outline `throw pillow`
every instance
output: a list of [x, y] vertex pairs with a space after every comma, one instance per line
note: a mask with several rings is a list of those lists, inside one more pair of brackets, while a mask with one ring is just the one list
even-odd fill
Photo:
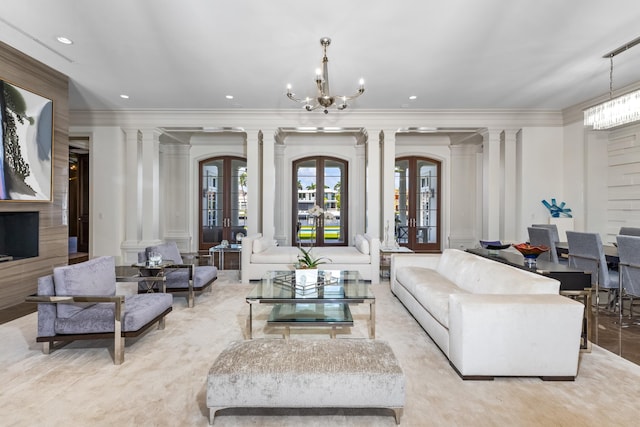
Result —
[[253, 243], [253, 253], [260, 253], [273, 246], [274, 246], [274, 241], [266, 238], [267, 237], [261, 237], [259, 238], [254, 240]]
[[362, 253], [368, 256], [370, 252], [370, 248], [368, 240], [362, 235], [358, 233], [355, 237], [355, 245], [358, 250]]

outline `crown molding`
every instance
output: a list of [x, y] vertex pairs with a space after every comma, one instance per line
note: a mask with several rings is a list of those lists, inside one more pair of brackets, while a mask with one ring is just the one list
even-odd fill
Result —
[[408, 109], [396, 110], [355, 110], [335, 112], [326, 115], [299, 110], [250, 110], [246, 109], [216, 110], [184, 109], [178, 110], [146, 109], [144, 110], [116, 110], [70, 111], [70, 126], [164, 127], [228, 127], [252, 130], [267, 128], [299, 128], [304, 127], [337, 128], [402, 129], [410, 128], [449, 127], [462, 128], [466, 127], [501, 128], [543, 127], [563, 126], [563, 118], [561, 110], [412, 110]]

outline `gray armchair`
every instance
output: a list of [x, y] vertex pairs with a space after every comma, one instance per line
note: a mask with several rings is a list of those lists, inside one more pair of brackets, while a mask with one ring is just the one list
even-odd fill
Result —
[[146, 263], [149, 253], [154, 252], [161, 254], [163, 260], [169, 260], [174, 263], [165, 269], [167, 272], [165, 276], [166, 292], [173, 293], [187, 293], [188, 306], [193, 307], [195, 303], [195, 294], [200, 293], [207, 289], [211, 292], [211, 286], [217, 278], [217, 268], [214, 266], [202, 266], [184, 263], [183, 258], [175, 242], [167, 242], [160, 245], [147, 247], [143, 252], [138, 252], [138, 263]]
[[38, 303], [38, 335], [36, 341], [43, 343], [43, 353], [48, 354], [56, 347], [57, 343], [65, 344], [74, 340], [114, 339], [114, 363], [118, 365], [124, 362], [124, 338], [138, 336], [158, 322], [158, 329], [164, 329], [164, 318], [172, 309], [172, 296], [164, 293], [150, 294], [141, 294], [128, 296], [116, 295], [115, 263], [113, 257], [103, 256], [81, 263], [55, 268], [52, 275], [38, 278], [38, 294], [27, 298], [28, 302]]

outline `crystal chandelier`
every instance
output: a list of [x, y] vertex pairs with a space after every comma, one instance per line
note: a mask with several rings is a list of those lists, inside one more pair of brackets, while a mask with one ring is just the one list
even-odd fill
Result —
[[349, 96], [339, 95], [341, 96], [334, 96], [330, 94], [328, 68], [327, 47], [331, 44], [331, 39], [327, 37], [323, 37], [320, 42], [323, 49], [322, 68], [316, 70], [316, 76], [315, 80], [317, 87], [317, 95], [315, 98], [307, 97], [303, 99], [297, 98], [291, 90], [291, 85], [287, 85], [287, 97], [292, 100], [299, 103], [304, 104], [304, 108], [308, 111], [312, 111], [320, 108], [324, 108], [324, 113], [327, 114], [330, 107], [334, 106], [339, 110], [344, 110], [348, 106], [347, 102], [360, 96], [365, 91], [363, 79], [360, 79], [358, 91], [354, 94]]
[[625, 94], [619, 97], [613, 98], [613, 57], [640, 43], [640, 36], [632, 41], [604, 55], [603, 58], [609, 58], [610, 62], [610, 75], [609, 100], [589, 108], [584, 111], [584, 126], [592, 126], [594, 130], [608, 129], [626, 124], [632, 123], [640, 120], [640, 90]]

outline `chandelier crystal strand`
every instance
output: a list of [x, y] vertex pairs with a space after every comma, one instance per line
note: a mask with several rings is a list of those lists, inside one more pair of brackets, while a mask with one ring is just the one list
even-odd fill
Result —
[[[353, 100], [361, 95], [365, 91], [363, 79], [360, 79], [358, 91], [352, 95], [341, 95], [333, 96], [330, 92], [328, 66], [327, 47], [331, 44], [331, 39], [327, 37], [323, 37], [320, 41], [323, 50], [322, 67], [316, 70], [316, 75], [315, 80], [317, 88], [317, 94], [316, 98], [307, 97], [303, 99], [297, 98], [295, 94], [291, 90], [291, 85], [287, 85], [287, 97], [296, 102], [303, 104], [303, 108], [308, 111], [312, 111], [318, 109], [323, 108], [324, 113], [327, 114], [329, 108], [334, 107], [338, 110], [345, 110], [348, 106], [347, 101]], [[336, 104], [337, 99], [340, 103]]]
[[640, 36], [632, 41], [603, 56], [603, 58], [609, 58], [610, 62], [610, 71], [609, 100], [584, 110], [584, 126], [592, 126], [594, 130], [600, 130], [607, 129], [635, 122], [640, 120], [640, 90], [635, 91], [615, 98], [613, 98], [613, 57], [640, 43]]
[[588, 126], [593, 126], [594, 130], [608, 129], [614, 127], [634, 122], [640, 120], [640, 90], [632, 92], [599, 104], [584, 111], [584, 124]]

